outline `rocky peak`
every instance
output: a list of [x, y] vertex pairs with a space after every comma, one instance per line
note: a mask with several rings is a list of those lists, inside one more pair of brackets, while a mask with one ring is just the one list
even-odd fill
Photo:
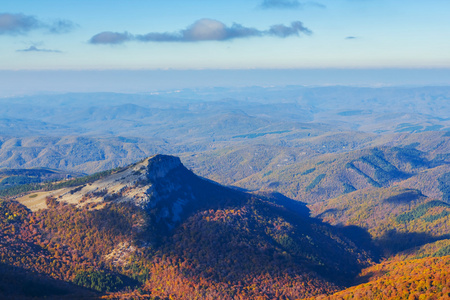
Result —
[[105, 177], [76, 187], [69, 187], [49, 192], [41, 197], [50, 196], [60, 201], [77, 205], [81, 207], [88, 205], [89, 208], [102, 209], [107, 203], [116, 202], [128, 202], [148, 211], [152, 210], [155, 226], [163, 225], [169, 229], [174, 228], [176, 224], [180, 222], [185, 214], [186, 207], [197, 200], [189, 183], [198, 180], [196, 176], [185, 168], [178, 157], [158, 154]]
[[166, 155], [158, 154], [154, 156], [147, 159], [147, 178], [152, 181], [161, 178], [165, 177], [169, 172], [178, 167], [182, 165], [181, 161], [178, 157]]

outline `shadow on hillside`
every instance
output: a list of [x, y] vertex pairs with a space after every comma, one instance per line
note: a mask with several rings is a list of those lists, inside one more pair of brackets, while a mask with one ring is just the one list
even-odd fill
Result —
[[296, 200], [291, 199], [281, 194], [281, 193], [274, 192], [269, 194], [271, 198], [277, 204], [282, 206], [289, 211], [297, 214], [305, 218], [308, 222], [312, 222], [329, 228], [335, 230], [353, 242], [357, 247], [370, 253], [374, 261], [378, 261], [381, 257], [382, 252], [380, 248], [377, 247], [368, 231], [364, 228], [353, 225], [346, 226], [336, 225], [332, 225], [322, 220], [323, 216], [327, 214], [336, 214], [342, 211], [341, 210], [335, 209], [330, 209], [315, 217], [314, 218], [310, 216], [310, 210], [306, 205], [306, 203]]
[[402, 204], [409, 203], [422, 198], [426, 198], [427, 197], [423, 195], [420, 190], [412, 189], [404, 189], [406, 190], [402, 193], [394, 196], [389, 197], [383, 201], [387, 203], [398, 204]]
[[274, 192], [270, 193], [271, 198], [275, 200], [275, 203], [280, 205], [293, 212], [305, 217], [309, 217], [310, 213], [310, 209], [307, 207], [305, 203], [300, 201], [291, 199], [278, 192]]
[[[335, 226], [325, 222], [319, 218], [310, 216], [310, 209], [303, 202], [291, 199], [279, 193], [271, 193], [270, 195], [275, 204], [280, 205], [297, 217], [300, 216], [302, 220], [300, 223], [304, 222], [303, 225], [308, 224], [305, 228], [310, 226], [323, 229], [328, 232], [330, 238], [334, 239], [339, 236], [343, 243], [349, 243], [354, 245], [358, 251], [362, 251], [361, 261], [369, 257], [376, 262], [380, 260], [382, 252], [380, 248], [375, 243], [368, 231], [365, 229], [354, 225], [346, 226], [337, 225]], [[347, 273], [348, 278], [343, 278], [342, 274], [325, 266], [315, 266], [313, 269], [329, 280], [337, 284], [346, 286], [352, 284], [355, 277], [363, 267], [364, 263], [356, 267], [356, 264], [349, 259], [344, 252], [340, 253], [335, 247], [335, 251], [321, 254], [326, 256], [331, 255], [335, 258], [343, 261], [347, 260], [346, 263], [353, 266], [355, 273], [351, 275], [351, 272]], [[333, 213], [330, 209], [329, 213]]]
[[357, 246], [368, 251], [370, 251], [374, 259], [374, 261], [378, 261], [381, 257], [382, 252], [380, 248], [376, 246], [374, 241], [369, 233], [366, 229], [353, 225], [348, 225], [350, 226], [345, 226], [341, 228], [341, 232], [348, 238], [357, 244]]
[[375, 240], [376, 244], [382, 249], [385, 255], [394, 255], [398, 253], [414, 247], [419, 247], [426, 244], [435, 242], [440, 240], [449, 239], [450, 235], [444, 235], [436, 237], [426, 233], [421, 232], [419, 233], [416, 232], [406, 233], [397, 232], [396, 230], [390, 230], [381, 237]]
[[81, 287], [76, 286], [70, 283], [54, 279], [44, 275], [34, 274], [29, 271], [19, 267], [7, 265], [0, 262], [0, 298], [5, 299], [34, 299], [38, 298], [53, 299], [93, 299], [97, 298], [98, 294]]

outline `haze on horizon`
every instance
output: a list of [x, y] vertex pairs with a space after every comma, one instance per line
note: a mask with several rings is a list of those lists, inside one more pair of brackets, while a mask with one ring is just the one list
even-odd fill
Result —
[[164, 89], [219, 86], [276, 85], [356, 85], [375, 86], [398, 85], [450, 85], [450, 20], [448, 16], [450, 2], [442, 0], [421, 1], [381, 0], [307, 0], [193, 1], [104, 0], [92, 1], [19, 0], [2, 3], [0, 14], [0, 77], [3, 83], [1, 97], [31, 93], [115, 91], [113, 92], [145, 92]]

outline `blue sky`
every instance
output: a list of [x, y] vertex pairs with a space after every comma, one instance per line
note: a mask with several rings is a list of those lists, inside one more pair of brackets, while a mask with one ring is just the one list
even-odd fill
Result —
[[0, 9], [0, 70], [160, 70], [245, 69], [348, 68], [450, 68], [450, 0], [319, 0], [315, 1], [277, 0], [220, 1], [216, 0], [75, 0], [56, 1], [50, 0], [17, 0], [3, 2]]

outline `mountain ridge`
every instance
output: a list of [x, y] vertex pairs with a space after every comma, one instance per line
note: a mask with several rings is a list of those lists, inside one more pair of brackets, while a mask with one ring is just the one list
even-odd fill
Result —
[[[22, 245], [21, 239], [34, 246], [9, 251], [7, 256], [16, 266], [40, 270], [53, 260], [64, 266], [65, 273], [53, 271], [55, 279], [69, 281], [86, 286], [89, 276], [97, 278], [110, 278], [109, 284], [92, 285], [102, 291], [106, 285], [111, 290], [120, 291], [125, 283], [130, 289], [135, 284], [153, 296], [183, 298], [181, 292], [185, 291], [202, 298], [209, 294], [225, 299], [231, 299], [233, 294], [248, 297], [284, 295], [288, 297], [303, 297], [336, 291], [349, 284], [362, 268], [377, 259], [371, 246], [367, 247], [354, 240], [342, 229], [325, 224], [316, 219], [312, 219], [301, 209], [294, 209], [292, 200], [246, 193], [204, 180], [185, 168], [177, 156], [155, 155], [92, 182], [41, 193], [38, 197], [46, 202], [46, 208], [28, 212], [16, 202], [5, 200], [0, 206], [14, 216], [4, 223], [6, 234], [15, 228], [22, 233], [17, 236], [7, 234], [7, 239], [14, 241], [11, 245]], [[157, 288], [170, 272], [173, 282], [173, 287]], [[24, 265], [21, 249], [36, 259]], [[34, 253], [34, 247], [43, 251]], [[37, 258], [44, 255], [45, 261]], [[141, 280], [139, 284], [132, 278]], [[334, 259], [337, 252], [339, 260]], [[45, 270], [42, 274], [51, 274]]]

